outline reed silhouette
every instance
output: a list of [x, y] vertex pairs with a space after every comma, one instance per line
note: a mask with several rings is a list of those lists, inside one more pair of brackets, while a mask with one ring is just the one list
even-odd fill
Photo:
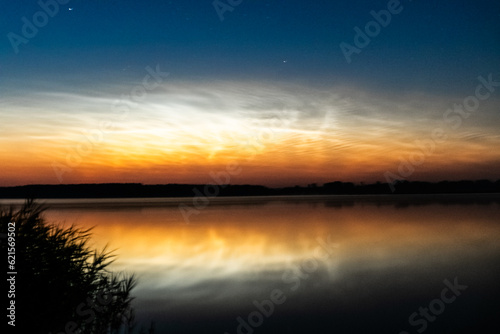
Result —
[[[12, 208], [0, 211], [0, 232], [5, 237], [10, 222], [15, 222], [15, 265], [10, 271], [17, 271], [15, 285], [15, 304], [16, 308], [15, 327], [25, 333], [94, 333], [131, 333], [134, 329], [134, 311], [131, 305], [131, 291], [137, 283], [135, 276], [112, 272], [107, 268], [113, 261], [114, 255], [105, 248], [99, 251], [93, 249], [88, 245], [92, 229], [83, 229], [73, 226], [66, 228], [45, 221], [43, 215], [44, 207], [32, 200], [28, 200], [16, 213]], [[1, 238], [2, 255], [7, 253], [7, 239]]]

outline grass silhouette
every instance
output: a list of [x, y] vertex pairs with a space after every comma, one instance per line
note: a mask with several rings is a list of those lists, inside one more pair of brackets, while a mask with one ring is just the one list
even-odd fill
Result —
[[[15, 222], [15, 262], [16, 280], [15, 284], [16, 328], [25, 333], [94, 333], [132, 333], [134, 328], [134, 311], [131, 305], [132, 298], [130, 294], [137, 282], [135, 276], [109, 272], [108, 267], [113, 261], [114, 255], [105, 248], [99, 251], [91, 249], [89, 242], [91, 235], [91, 229], [82, 229], [74, 226], [63, 228], [55, 224], [46, 222], [42, 214], [46, 208], [32, 200], [28, 200], [16, 213], [12, 208], [0, 211], [0, 234], [8, 234], [8, 223]], [[1, 239], [2, 254], [7, 254], [7, 239]]]

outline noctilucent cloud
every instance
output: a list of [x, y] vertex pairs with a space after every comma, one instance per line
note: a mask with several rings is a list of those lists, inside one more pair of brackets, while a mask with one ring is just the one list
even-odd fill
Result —
[[296, 1], [205, 0], [201, 1], [42, 0], [38, 1], [4, 1], [0, 7], [0, 186], [35, 184], [123, 182], [160, 183], [212, 183], [213, 176], [237, 165], [238, 171], [229, 182], [275, 186], [342, 181], [365, 182], [390, 182], [396, 179], [435, 181], [445, 179], [499, 179], [500, 163], [500, 2], [492, 1]]

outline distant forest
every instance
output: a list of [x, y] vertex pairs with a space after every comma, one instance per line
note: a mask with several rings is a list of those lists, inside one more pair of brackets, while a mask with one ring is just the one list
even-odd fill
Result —
[[356, 184], [349, 182], [334, 182], [326, 183], [321, 186], [314, 184], [310, 184], [306, 187], [302, 186], [279, 188], [271, 188], [259, 185], [199, 184], [181, 184], [147, 185], [135, 183], [83, 184], [59, 185], [30, 185], [10, 187], [0, 187], [0, 198], [126, 198], [149, 197], [188, 197], [205, 196], [209, 197], [220, 196], [266, 196], [289, 195], [330, 195], [369, 194], [415, 194], [500, 193], [500, 180], [495, 181], [485, 180], [471, 181], [466, 180], [462, 181], [420, 182], [400, 181], [390, 184], [377, 182], [373, 184]]

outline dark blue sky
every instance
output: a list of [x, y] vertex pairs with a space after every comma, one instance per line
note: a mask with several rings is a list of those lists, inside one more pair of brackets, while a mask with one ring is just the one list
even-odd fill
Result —
[[222, 22], [211, 1], [83, 1], [75, 0], [61, 6], [58, 13], [48, 21], [28, 43], [19, 45], [19, 53], [15, 54], [7, 35], [11, 31], [21, 36], [23, 15], [30, 20], [40, 8], [36, 1], [6, 1], [0, 6], [2, 39], [0, 46], [1, 75], [4, 83], [13, 80], [19, 83], [31, 78], [52, 81], [76, 80], [73, 84], [133, 77], [151, 63], [161, 63], [177, 78], [212, 79], [217, 78], [247, 80], [261, 79], [302, 81], [318, 84], [334, 84], [343, 83], [390, 89], [455, 92], [465, 89], [479, 74], [498, 71], [500, 55], [500, 3], [496, 1], [401, 1], [402, 11], [392, 16], [390, 24], [382, 29], [361, 52], [352, 56], [352, 62], [348, 64], [338, 45], [343, 42], [353, 44], [355, 26], [362, 28], [373, 19], [369, 11], [387, 9], [387, 1], [243, 1], [231, 11], [226, 11]]

